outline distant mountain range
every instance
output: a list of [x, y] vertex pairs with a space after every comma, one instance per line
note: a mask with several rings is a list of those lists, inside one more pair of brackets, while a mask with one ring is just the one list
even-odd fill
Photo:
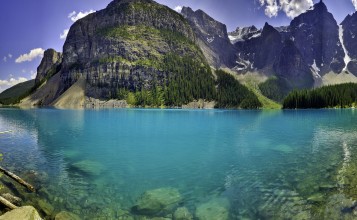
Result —
[[[30, 95], [18, 102], [20, 106], [37, 106], [80, 107], [94, 105], [93, 100], [121, 99], [134, 106], [181, 106], [193, 101], [201, 99], [207, 101], [218, 100], [219, 82], [213, 69], [224, 69], [247, 86], [256, 94], [261, 94], [278, 101], [291, 90], [344, 82], [357, 82], [357, 13], [350, 15], [339, 25], [322, 1], [316, 4], [309, 10], [293, 19], [288, 27], [274, 27], [266, 23], [261, 30], [254, 26], [237, 28], [234, 32], [228, 33], [225, 25], [215, 20], [201, 10], [194, 11], [184, 6], [180, 14], [167, 7], [150, 0], [114, 0], [106, 8], [75, 22], [70, 29], [61, 54], [51, 49], [47, 50], [38, 69], [34, 87], [23, 92]], [[260, 76], [252, 84], [245, 81], [246, 76]], [[230, 96], [240, 96], [238, 93]]]

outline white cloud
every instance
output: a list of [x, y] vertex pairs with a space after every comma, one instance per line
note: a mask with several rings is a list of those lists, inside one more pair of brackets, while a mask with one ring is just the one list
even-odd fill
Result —
[[265, 13], [267, 16], [271, 18], [271, 17], [275, 17], [277, 16], [279, 11], [279, 7], [277, 1], [278, 0], [266, 0]]
[[286, 14], [289, 18], [294, 18], [302, 13], [306, 12], [312, 5], [313, 7], [313, 1], [311, 0], [280, 0], [281, 7], [282, 9]]
[[76, 11], [71, 12], [68, 16], [68, 18], [70, 18], [76, 15], [77, 14]]
[[0, 92], [1, 92], [19, 83], [21, 83], [27, 81], [28, 81], [28, 79], [24, 77], [19, 77], [16, 79], [12, 77], [10, 79], [6, 80], [0, 80]]
[[3, 61], [6, 62], [14, 56], [11, 54], [6, 55], [8, 56], [3, 57]]
[[25, 54], [22, 55], [15, 60], [16, 63], [20, 63], [28, 61], [31, 61], [39, 57], [42, 58], [44, 53], [44, 49], [40, 48], [36, 48], [36, 49], [31, 50], [29, 53]]
[[91, 11], [82, 12], [82, 11], [78, 13], [75, 11], [71, 12], [68, 16], [68, 18], [72, 20], [72, 22], [74, 22], [88, 15], [89, 14], [93, 13], [96, 11], [94, 10], [89, 10]]
[[[279, 11], [283, 11], [287, 16], [288, 17], [292, 19], [309, 9], [313, 4], [313, 0], [259, 0], [261, 6], [265, 6], [265, 14], [269, 17], [275, 17], [277, 16]], [[351, 1], [356, 1], [357, 4], [357, 0], [353, 0]]]
[[352, 4], [354, 5], [356, 11], [357, 9], [357, 0], [352, 0]]
[[[181, 13], [183, 7], [181, 6], [176, 6], [174, 9], [176, 12]], [[357, 1], [357, 0], [356, 0], [356, 1]]]
[[60, 33], [60, 39], [65, 40], [67, 37], [69, 30], [70, 29], [65, 29], [61, 35]]
[[31, 70], [30, 74], [31, 72], [31, 79], [35, 79], [37, 75], [37, 71], [35, 71]]
[[[83, 11], [78, 12], [74, 11], [69, 14], [68, 13], [68, 18], [73, 22], [75, 22], [80, 19], [83, 18], [88, 15], [97, 11], [93, 10], [88, 10], [90, 11], [81, 12]], [[59, 35], [60, 39], [65, 40], [67, 37], [69, 30], [70, 29], [66, 29]]]

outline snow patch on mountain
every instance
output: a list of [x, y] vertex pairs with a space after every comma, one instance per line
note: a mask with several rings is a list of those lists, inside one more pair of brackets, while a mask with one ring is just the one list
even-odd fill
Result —
[[244, 27], [242, 28], [238, 27], [235, 31], [228, 33], [228, 36], [232, 44], [235, 44], [236, 42], [243, 41], [259, 36], [260, 36], [260, 34], [261, 30], [258, 30], [255, 26], [251, 26], [249, 27]]
[[345, 54], [344, 61], [345, 65], [345, 69], [344, 67], [343, 71], [347, 71], [347, 67], [349, 62], [351, 61], [351, 57], [348, 54], [348, 52], [344, 44], [343, 35], [343, 30], [344, 32], [342, 25], [339, 25], [339, 39], [340, 41]]
[[311, 66], [313, 74], [315, 78], [321, 78], [321, 75], [319, 74], [320, 70], [321, 69], [317, 67], [316, 60], [314, 60], [314, 62], [312, 66]]

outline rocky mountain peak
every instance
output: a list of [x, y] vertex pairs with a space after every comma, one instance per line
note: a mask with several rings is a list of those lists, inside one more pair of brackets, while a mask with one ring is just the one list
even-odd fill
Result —
[[36, 84], [38, 84], [42, 82], [45, 79], [50, 77], [57, 72], [57, 67], [62, 61], [62, 53], [58, 52], [53, 49], [47, 49], [44, 53], [43, 59], [42, 60], [38, 68], [37, 69], [37, 75], [35, 81]]
[[321, 0], [313, 6], [313, 10], [316, 10], [320, 12], [328, 12], [327, 5], [326, 7], [325, 3]]
[[262, 36], [266, 36], [271, 34], [275, 34], [276, 35], [280, 33], [274, 28], [274, 27], [270, 25], [266, 22], [263, 28], [262, 32]]
[[222, 22], [217, 21], [201, 10], [194, 11], [189, 7], [183, 7], [181, 13], [188, 21], [199, 41], [198, 43], [201, 49], [204, 53], [207, 59], [211, 66], [218, 67], [222, 66], [230, 67], [234, 65], [235, 55], [235, 50], [228, 37], [227, 29], [226, 25], [221, 23]]
[[228, 33], [229, 37], [230, 41], [231, 39], [232, 44], [236, 44], [235, 43], [240, 41], [244, 41], [254, 36], [256, 36], [260, 34], [261, 30], [258, 30], [253, 24], [252, 26], [244, 27], [237, 27], [235, 31]]
[[320, 71], [320, 75], [322, 76], [327, 73], [331, 72], [340, 73], [345, 66], [343, 61], [344, 53], [339, 37], [339, 28], [336, 21], [331, 13], [328, 11], [326, 6], [323, 1], [321, 1], [314, 5], [312, 9], [298, 16], [292, 20], [290, 26], [291, 36], [294, 40], [296, 46], [299, 50], [309, 66], [316, 64]]
[[109, 4], [107, 8], [115, 7], [122, 4], [132, 3], [136, 2], [141, 3], [139, 2], [144, 3], [153, 3], [153, 1], [151, 0], [114, 0], [110, 3]]

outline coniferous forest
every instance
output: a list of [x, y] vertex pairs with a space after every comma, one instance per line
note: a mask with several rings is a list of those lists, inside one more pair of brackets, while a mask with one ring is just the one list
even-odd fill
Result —
[[301, 108], [305, 109], [310, 108], [343, 108], [354, 107], [357, 102], [357, 84], [353, 83], [347, 83], [345, 84], [326, 86], [319, 88], [311, 90], [295, 90], [289, 93], [289, 95], [284, 99], [283, 104], [283, 109], [297, 109]]
[[263, 106], [262, 105], [255, 94], [246, 87], [238, 82], [233, 76], [227, 73], [222, 70], [216, 70], [217, 80], [217, 102], [216, 107], [221, 108], [232, 108], [253, 109], [257, 109]]

